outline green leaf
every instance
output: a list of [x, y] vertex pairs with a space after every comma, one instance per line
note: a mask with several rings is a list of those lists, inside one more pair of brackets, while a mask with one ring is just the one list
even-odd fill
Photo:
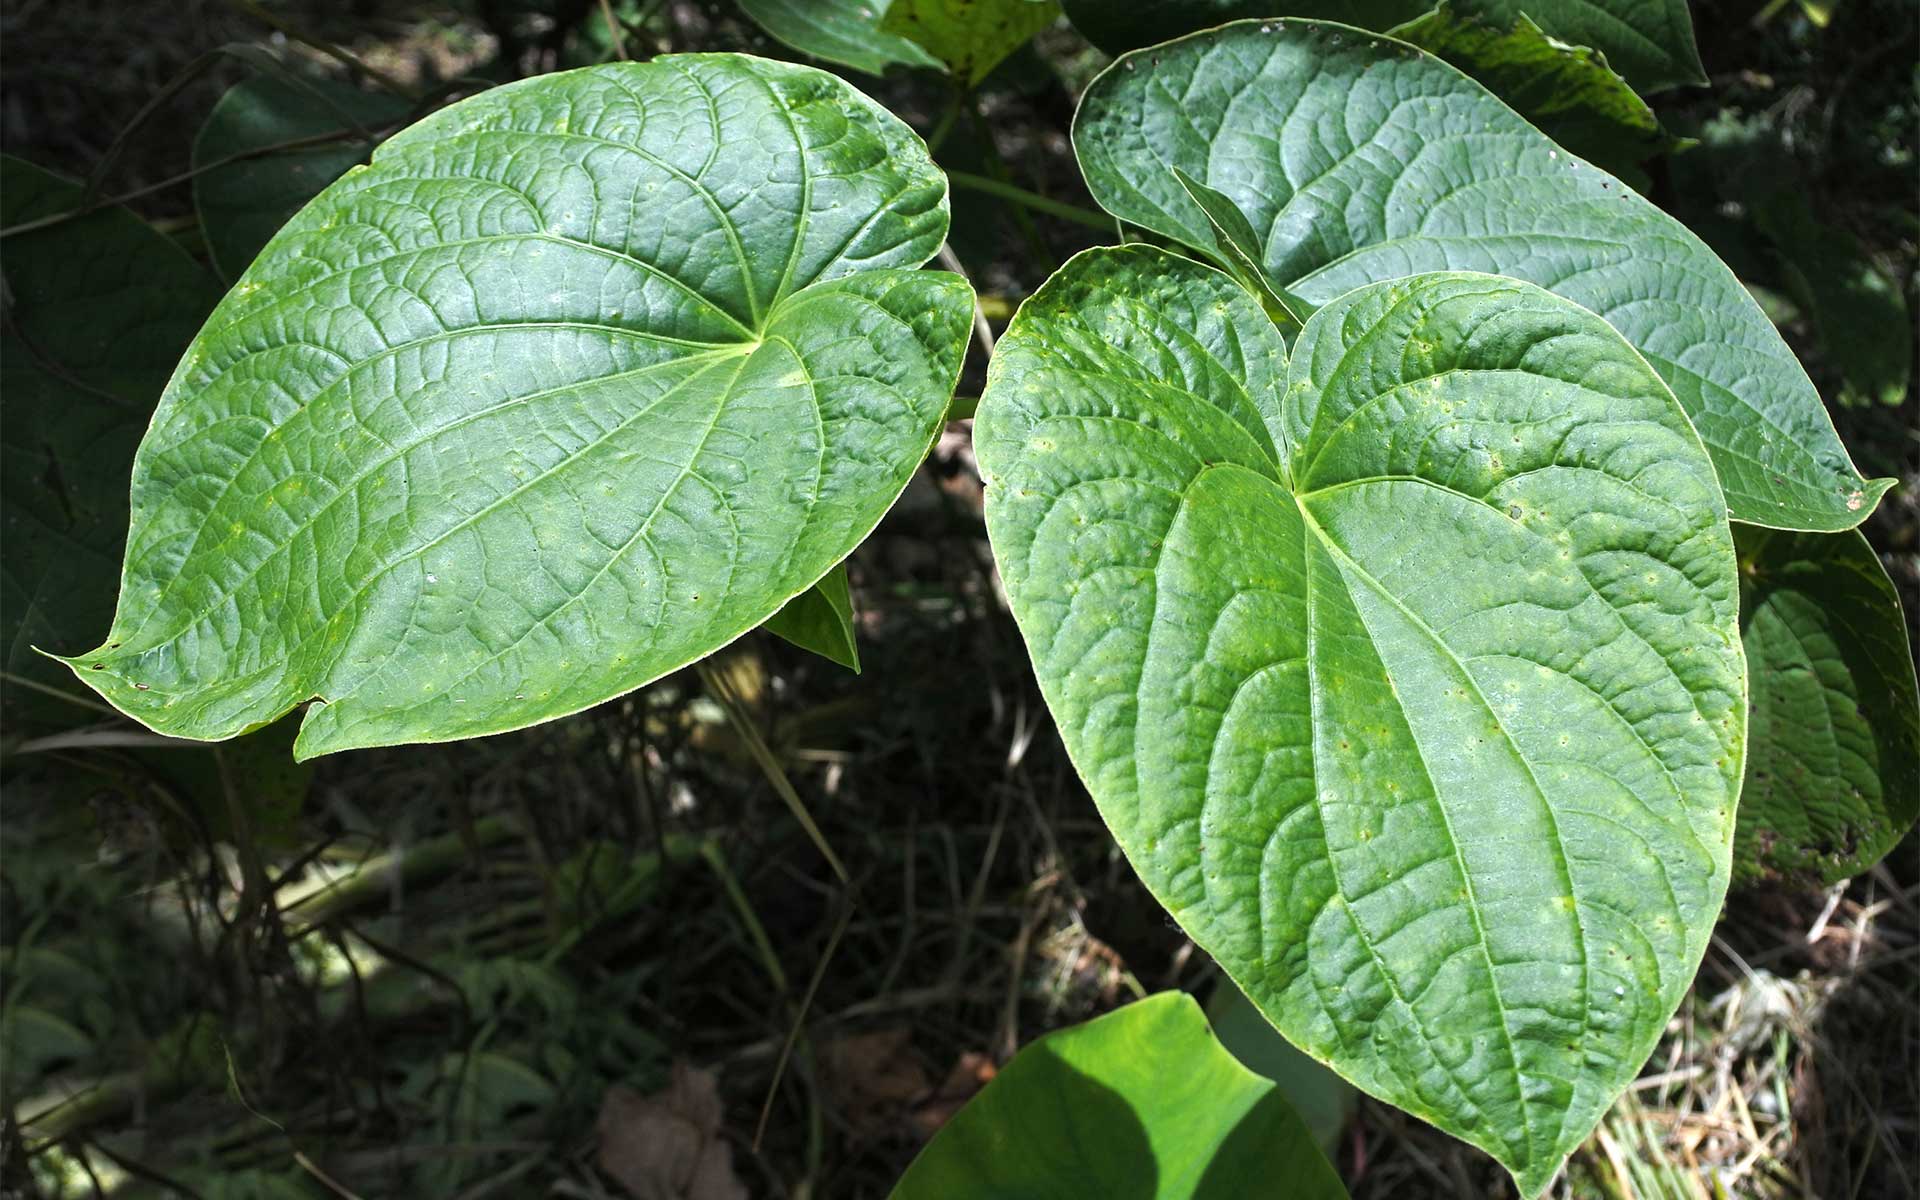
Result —
[[1742, 630], [1752, 692], [1751, 745], [1736, 842], [1736, 873], [1745, 880], [1777, 875], [1831, 882], [1860, 873], [1879, 861], [1920, 817], [1920, 703], [1916, 699], [1914, 661], [1898, 596], [1878, 556], [1857, 532], [1822, 536], [1741, 528], [1737, 540], [1742, 567]]
[[845, 566], [842, 562], [811, 588], [790, 600], [765, 626], [768, 631], [797, 646], [859, 673], [860, 668], [853, 624], [853, 613]]
[[817, 70], [735, 55], [688, 55], [553, 74], [486, 92], [413, 125], [328, 189], [276, 236], [215, 312], [177, 370], [134, 465], [133, 516], [119, 607], [104, 646], [66, 661], [120, 709], [166, 734], [229, 738], [313, 698], [294, 749], [301, 758], [353, 747], [466, 737], [523, 727], [599, 703], [697, 659], [762, 623], [848, 555], [897, 497], [940, 429], [970, 326], [970, 291], [956, 275], [910, 270], [934, 254], [946, 230], [945, 182], [910, 129], [838, 79]]
[[1358, 1108], [1358, 1091], [1338, 1074], [1298, 1050], [1282, 1036], [1230, 979], [1220, 979], [1205, 1008], [1209, 1020], [1222, 1045], [1250, 1070], [1272, 1080], [1330, 1159], [1335, 1155], [1340, 1137]]
[[1123, 58], [1089, 86], [1076, 119], [1073, 140], [1094, 198], [1118, 217], [1211, 252], [1216, 244], [1209, 221], [1172, 174], [1177, 167], [1229, 198], [1264, 236], [1267, 272], [1275, 283], [1311, 303], [1323, 303], [1362, 284], [1434, 269], [1481, 269], [1537, 283], [1604, 316], [1650, 361], [1677, 395], [1713, 456], [1734, 519], [1774, 527], [1838, 530], [1859, 524], [1893, 480], [1863, 481], [1848, 457], [1811, 382], [1772, 326], [1730, 271], [1690, 232], [1613, 178], [1561, 150], [1481, 87], [1446, 64], [1400, 43], [1331, 24], [1290, 20], [1235, 24]]
[[906, 37], [938, 57], [960, 84], [974, 88], [1003, 60], [1060, 16], [1058, 0], [891, 0], [879, 24], [880, 31]]
[[1710, 461], [1674, 395], [1629, 344], [1595, 314], [1521, 281], [1463, 273], [1421, 275], [1346, 292], [1310, 317], [1287, 363], [1276, 331], [1250, 295], [1222, 273], [1159, 250], [1136, 247], [1082, 253], [1024, 304], [999, 344], [974, 429], [992, 545], [1042, 690], [1079, 774], [1145, 885], [1290, 1040], [1364, 1089], [1490, 1152], [1536, 1195], [1644, 1063], [1693, 976], [1725, 892], [1746, 728], [1733, 545]]
[[[37, 687], [8, 686], [4, 693], [9, 725], [68, 726], [92, 718], [85, 709], [38, 691], [40, 687], [82, 695], [69, 672], [32, 650], [32, 645], [81, 645], [107, 622], [128, 521], [126, 480], [137, 446], [170, 371], [219, 295], [211, 277], [176, 246], [125, 209], [110, 208], [7, 238], [4, 257], [5, 317], [0, 332], [0, 390], [5, 402], [4, 438], [0, 438], [0, 624], [5, 670]], [[12, 226], [69, 212], [81, 203], [83, 189], [18, 159], [0, 156], [0, 224]]]
[[[1448, 6], [1459, 17], [1512, 31], [1523, 24], [1541, 29], [1554, 38], [1596, 50], [1634, 88], [1649, 93], [1680, 84], [1706, 84], [1685, 0], [1459, 0]], [[1098, 46], [1114, 55], [1244, 18], [1303, 18], [1339, 21], [1364, 30], [1384, 33], [1425, 16], [1434, 0], [1151, 0], [1126, 6], [1105, 0], [1065, 0], [1067, 15]]]
[[1210, 1200], [1265, 1194], [1281, 1179], [1291, 1200], [1338, 1200], [1348, 1195], [1309, 1132], [1272, 1084], [1242, 1067], [1217, 1042], [1198, 1004], [1186, 994], [1167, 991], [1080, 1025], [1046, 1035], [1027, 1046], [931, 1140], [892, 1192], [894, 1200], [931, 1200], [965, 1196], [1069, 1200], [1120, 1197]]
[[889, 0], [739, 0], [740, 9], [772, 36], [789, 47], [814, 57], [877, 75], [896, 65], [939, 69], [943, 63], [911, 39], [881, 28]]
[[1313, 309], [1296, 300], [1291, 302], [1266, 274], [1260, 238], [1230, 199], [1194, 179], [1184, 170], [1175, 167], [1173, 174], [1183, 189], [1207, 217], [1214, 239], [1215, 248], [1222, 254], [1222, 265], [1246, 288], [1259, 298], [1270, 319], [1286, 334], [1296, 331]]
[[[216, 267], [226, 279], [236, 278], [289, 218], [348, 169], [366, 161], [379, 131], [406, 117], [408, 106], [392, 96], [366, 92], [323, 77], [309, 80], [260, 75], [234, 86], [222, 96], [201, 128], [193, 146], [194, 200], [207, 246]], [[211, 164], [272, 147], [285, 148], [215, 167]]]
[[[1618, 176], [1640, 175], [1636, 164], [1684, 144], [1666, 132], [1651, 109], [1595, 50], [1551, 37], [1523, 13], [1502, 24], [1462, 14], [1456, 6], [1443, 2], [1433, 11], [1391, 31], [1393, 36], [1428, 51], [1475, 79], [1562, 146]], [[1645, 192], [1642, 175], [1633, 181], [1637, 190]]]

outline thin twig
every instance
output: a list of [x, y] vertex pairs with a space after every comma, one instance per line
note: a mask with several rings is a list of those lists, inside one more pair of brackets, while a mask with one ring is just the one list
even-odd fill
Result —
[[[995, 349], [995, 337], [975, 293], [973, 300], [973, 312], [974, 330], [985, 355], [990, 359]], [[971, 282], [969, 274], [948, 243], [943, 241], [936, 254], [943, 266]]]

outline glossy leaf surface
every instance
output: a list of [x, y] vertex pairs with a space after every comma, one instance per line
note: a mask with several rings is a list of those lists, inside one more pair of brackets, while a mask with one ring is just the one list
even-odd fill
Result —
[[768, 631], [791, 643], [858, 673], [860, 668], [853, 622], [853, 610], [844, 562], [837, 566], [815, 585], [788, 602], [765, 626]]
[[950, 1197], [989, 1196], [1012, 1200], [1227, 1200], [1272, 1193], [1280, 1180], [1290, 1200], [1342, 1200], [1347, 1194], [1308, 1130], [1271, 1083], [1241, 1066], [1216, 1040], [1198, 1004], [1184, 993], [1170, 992], [1152, 996], [1075, 1027], [1048, 1034], [1026, 1047], [968, 1104], [939, 1131], [892, 1192], [895, 1200], [945, 1200]]
[[878, 75], [893, 66], [940, 68], [940, 60], [910, 38], [880, 29], [880, 23], [888, 6], [887, 0], [739, 0], [741, 10], [781, 43], [814, 57]]
[[1315, 312], [1290, 359], [1256, 301], [1223, 273], [1161, 251], [1133, 248], [1081, 254], [1024, 305], [999, 345], [974, 430], [994, 551], [1050, 710], [1100, 812], [1150, 891], [1291, 1041], [1367, 1090], [1490, 1152], [1535, 1195], [1642, 1065], [1694, 974], [1727, 885], [1746, 713], [1732, 542], [1710, 461], [1672, 393], [1631, 347], [1594, 314], [1526, 283], [1476, 274], [1422, 275], [1354, 290]]
[[[9, 238], [4, 253], [6, 308], [0, 332], [0, 390], [6, 408], [0, 443], [0, 626], [6, 672], [37, 685], [86, 696], [68, 671], [32, 649], [83, 645], [107, 624], [128, 524], [127, 478], [137, 445], [176, 361], [219, 296], [215, 282], [185, 252], [125, 209], [111, 208]], [[83, 189], [19, 159], [0, 156], [0, 224], [13, 225], [61, 214], [80, 205]], [[27, 686], [5, 689], [8, 723], [67, 725], [98, 716]]]
[[1618, 181], [1560, 149], [1481, 87], [1446, 64], [1397, 42], [1329, 24], [1293, 20], [1238, 23], [1123, 58], [1089, 86], [1075, 124], [1075, 146], [1094, 197], [1115, 216], [1211, 251], [1212, 226], [1172, 173], [1177, 167], [1229, 198], [1263, 236], [1267, 269], [1274, 282], [1315, 305], [1370, 282], [1431, 270], [1468, 269], [1518, 277], [1550, 289], [1606, 317], [1651, 362], [1679, 398], [1713, 457], [1732, 515], [1740, 521], [1785, 528], [1844, 530], [1864, 519], [1892, 480], [1863, 481], [1841, 445], [1815, 389], [1771, 324], [1728, 269], [1692, 234]]
[[69, 664], [114, 705], [161, 731], [196, 738], [230, 737], [314, 697], [295, 749], [302, 757], [358, 746], [465, 737], [520, 727], [596, 704], [700, 657], [766, 620], [845, 557], [896, 498], [939, 430], [969, 328], [969, 290], [957, 276], [919, 270], [946, 232], [945, 184], [912, 131], [841, 81], [817, 70], [734, 55], [683, 55], [551, 75], [490, 91], [413, 125], [321, 195], [276, 237], [216, 311], [176, 372], [134, 466], [133, 517], [119, 609], [105, 644]]
[[[262, 74], [234, 86], [223, 95], [202, 126], [193, 146], [194, 200], [209, 253], [224, 278], [235, 279], [287, 220], [348, 169], [366, 161], [380, 133], [405, 118], [409, 106], [391, 96], [371, 93], [325, 78], [293, 80]], [[231, 161], [275, 146], [281, 149]]]
[[[1456, 14], [1502, 29], [1513, 29], [1523, 19], [1561, 41], [1595, 49], [1635, 88], [1649, 92], [1678, 84], [1705, 84], [1686, 0], [1457, 0], [1449, 6]], [[1280, 17], [1337, 20], [1369, 31], [1384, 32], [1421, 17], [1434, 7], [1432, 0], [1149, 0], [1136, 4], [1118, 4], [1105, 0], [1066, 0], [1068, 16], [1090, 39], [1114, 55], [1240, 19]]]
[[1742, 631], [1752, 689], [1751, 745], [1736, 843], [1736, 871], [1746, 880], [1774, 874], [1829, 883], [1857, 874], [1879, 861], [1920, 817], [1920, 705], [1917, 701], [1914, 662], [1898, 595], [1877, 555], [1859, 533], [1814, 536], [1743, 528], [1738, 538], [1742, 569]]

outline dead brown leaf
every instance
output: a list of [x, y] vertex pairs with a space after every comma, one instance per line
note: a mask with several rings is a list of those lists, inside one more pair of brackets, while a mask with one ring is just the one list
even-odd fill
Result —
[[894, 1126], [907, 1110], [931, 1091], [933, 1083], [911, 1047], [911, 1031], [903, 1026], [833, 1038], [822, 1047], [820, 1055], [821, 1071], [850, 1125], [861, 1133], [876, 1134]]
[[607, 1089], [596, 1124], [599, 1167], [635, 1200], [746, 1200], [748, 1192], [733, 1170], [731, 1148], [719, 1135], [723, 1112], [715, 1073], [676, 1062], [670, 1084], [661, 1091], [645, 1097], [619, 1084]]
[[933, 1094], [913, 1109], [909, 1118], [919, 1138], [928, 1139], [996, 1075], [996, 1067], [991, 1057], [983, 1052], [970, 1051], [963, 1054]]

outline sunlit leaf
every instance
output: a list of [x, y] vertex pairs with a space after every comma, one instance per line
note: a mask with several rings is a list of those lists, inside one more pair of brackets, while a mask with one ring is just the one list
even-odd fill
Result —
[[1025, 303], [999, 344], [974, 428], [994, 552], [1050, 711], [1099, 810], [1150, 891], [1291, 1041], [1359, 1086], [1488, 1151], [1535, 1195], [1636, 1074], [1691, 981], [1726, 889], [1746, 716], [1732, 541], [1711, 462], [1672, 391], [1597, 315], [1522, 281], [1462, 273], [1418, 275], [1338, 295], [1309, 318], [1290, 359], [1255, 299], [1223, 273], [1158, 250], [1128, 247], [1081, 254]]
[[1084, 96], [1073, 134], [1093, 197], [1118, 217], [1211, 252], [1212, 226], [1173, 173], [1177, 167], [1232, 200], [1264, 240], [1266, 271], [1277, 285], [1316, 305], [1366, 283], [1429, 270], [1472, 269], [1527, 279], [1595, 311], [1615, 325], [1672, 387], [1713, 456], [1731, 513], [1739, 521], [1785, 528], [1844, 530], [1864, 519], [1893, 480], [1862, 480], [1840, 443], [1817, 392], [1779, 335], [1730, 271], [1692, 234], [1618, 181], [1556, 146], [1481, 87], [1446, 64], [1398, 42], [1330, 24], [1293, 20], [1239, 23], [1124, 57], [1095, 81]]
[[293, 218], [236, 284], [182, 360], [134, 464], [133, 515], [119, 608], [105, 644], [68, 662], [102, 696], [159, 731], [206, 740], [234, 736], [313, 698], [295, 748], [302, 757], [359, 746], [465, 737], [521, 727], [610, 699], [701, 657], [764, 621], [847, 556], [900, 493], [941, 426], [969, 329], [970, 293], [959, 277], [913, 269], [936, 251], [946, 229], [945, 183], [908, 127], [826, 72], [741, 56], [687, 54], [550, 75], [482, 93], [400, 132]]
[[1391, 31], [1393, 36], [1428, 51], [1474, 78], [1560, 145], [1622, 178], [1632, 176], [1637, 190], [1646, 191], [1637, 163], [1683, 144], [1663, 129], [1653, 111], [1595, 50], [1550, 36], [1523, 13], [1505, 25], [1461, 13], [1455, 5], [1443, 3], [1437, 9]]
[[1110, 1200], [1114, 1197], [1173, 1200], [1230, 1200], [1272, 1193], [1281, 1180], [1289, 1200], [1341, 1200], [1347, 1194], [1306, 1128], [1272, 1083], [1245, 1069], [1219, 1045], [1197, 1003], [1184, 993], [1168, 992], [1147, 998], [1078, 1026], [1046, 1035], [1023, 1049], [974, 1099], [945, 1125], [911, 1166], [893, 1193], [894, 1200], [941, 1200], [964, 1196], [1059, 1200]]
[[1354, 1087], [1337, 1073], [1298, 1050], [1282, 1036], [1230, 979], [1220, 980], [1206, 1006], [1207, 1017], [1222, 1045], [1250, 1070], [1272, 1081], [1331, 1159], [1346, 1126], [1357, 1110], [1359, 1094]]

